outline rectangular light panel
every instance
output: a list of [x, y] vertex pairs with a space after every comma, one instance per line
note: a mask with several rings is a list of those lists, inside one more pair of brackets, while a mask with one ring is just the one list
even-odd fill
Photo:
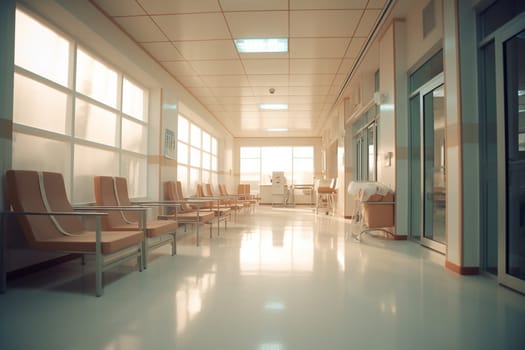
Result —
[[261, 103], [258, 107], [262, 110], [287, 110], [288, 108], [288, 104], [280, 103]]
[[258, 38], [256, 39], [235, 39], [235, 44], [237, 49], [239, 53], [267, 53], [284, 52], [288, 52], [288, 38]]

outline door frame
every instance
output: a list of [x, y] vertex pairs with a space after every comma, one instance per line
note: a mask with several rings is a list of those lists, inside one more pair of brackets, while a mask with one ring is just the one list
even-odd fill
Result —
[[525, 12], [510, 21], [495, 33], [495, 42], [496, 88], [497, 122], [498, 172], [498, 273], [498, 282], [511, 288], [519, 291], [525, 294], [525, 280], [520, 279], [507, 273], [507, 196], [506, 163], [507, 159], [505, 130], [506, 126], [506, 116], [505, 112], [506, 108], [505, 93], [504, 50], [504, 43], [519, 33], [525, 30]]
[[[424, 120], [424, 96], [441, 86], [445, 84], [443, 71], [421, 86], [421, 87], [411, 95], [419, 94], [419, 98], [420, 108], [419, 112], [420, 124], [420, 177], [420, 197], [422, 208], [420, 222], [421, 227], [420, 244], [431, 249], [446, 255], [448, 234], [446, 233], [447, 222], [446, 207], [445, 210], [445, 244], [425, 237], [425, 212], [424, 208], [425, 204], [425, 195], [424, 191], [425, 181], [424, 177], [425, 171], [425, 163], [424, 159], [425, 155], [424, 130], [425, 125]], [[445, 167], [445, 178], [449, 167]], [[445, 118], [445, 132], [446, 130], [446, 116]], [[447, 188], [447, 182], [445, 182], [445, 188]]]

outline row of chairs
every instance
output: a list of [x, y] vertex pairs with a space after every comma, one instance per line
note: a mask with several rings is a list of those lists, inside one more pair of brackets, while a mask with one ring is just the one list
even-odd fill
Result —
[[[176, 255], [176, 237], [178, 226], [191, 224], [195, 226], [198, 246], [200, 224], [209, 224], [211, 238], [213, 221], [217, 218], [217, 223], [231, 217], [232, 205], [226, 207], [226, 203], [235, 203], [238, 211], [240, 201], [238, 196], [232, 197], [225, 194], [220, 197], [206, 195], [187, 198], [183, 196], [180, 182], [169, 181], [164, 184], [164, 201], [156, 202], [132, 202], [129, 198], [126, 179], [121, 177], [98, 176], [94, 177], [96, 206], [73, 207], [67, 197], [63, 176], [58, 173], [23, 170], [9, 170], [6, 174], [6, 201], [11, 211], [2, 212], [2, 235], [7, 227], [7, 217], [14, 215], [31, 249], [80, 254], [83, 264], [85, 255], [95, 255], [96, 296], [101, 296], [103, 292], [103, 271], [129, 260], [136, 259], [139, 272], [147, 268], [149, 250], [165, 244], [171, 244], [171, 254]], [[147, 219], [147, 211], [153, 206], [164, 208], [163, 213], [155, 220]], [[5, 267], [2, 262], [2, 282], [5, 288]], [[89, 226], [85, 218], [91, 218], [95, 221]], [[6, 246], [0, 246], [1, 251], [5, 252]], [[0, 237], [3, 245], [5, 239]]]

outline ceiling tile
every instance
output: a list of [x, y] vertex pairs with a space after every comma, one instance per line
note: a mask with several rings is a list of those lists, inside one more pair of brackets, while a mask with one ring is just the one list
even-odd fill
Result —
[[124, 16], [145, 15], [144, 10], [133, 0], [115, 0], [111, 1], [103, 0], [94, 0], [93, 2], [98, 6], [105, 12], [110, 16]]
[[246, 73], [250, 75], [261, 74], [288, 74], [288, 60], [270, 59], [265, 60], [243, 60], [243, 64], [246, 70]]
[[289, 93], [289, 88], [286, 86], [277, 87], [273, 87], [275, 92], [271, 93], [269, 92], [269, 88], [266, 86], [254, 86], [253, 89], [254, 93], [258, 96], [287, 96]]
[[187, 60], [196, 60], [219, 59], [234, 59], [238, 58], [234, 43], [230, 40], [211, 40], [209, 41], [187, 41], [175, 42], [174, 45]]
[[290, 74], [318, 74], [336, 73], [339, 67], [340, 59], [294, 59], [290, 61]]
[[369, 0], [368, 3], [367, 8], [372, 9], [372, 8], [379, 9], [383, 9], [384, 5], [386, 4], [387, 0]]
[[288, 37], [288, 11], [271, 11], [269, 12], [239, 12], [225, 13], [226, 18], [233, 38], [254, 38], [263, 37], [267, 38], [276, 37]]
[[171, 61], [182, 60], [184, 59], [179, 52], [173, 45], [171, 42], [153, 42], [151, 43], [142, 43], [141, 46], [157, 60], [160, 61]]
[[344, 56], [345, 52], [350, 41], [350, 38], [290, 38], [290, 58], [338, 58]]
[[366, 41], [366, 38], [360, 38], [354, 37], [351, 42], [348, 48], [345, 57], [357, 58], [362, 48]]
[[271, 0], [257, 1], [235, 0], [219, 0], [223, 11], [236, 11], [271, 10], [288, 10], [288, 0]]
[[251, 87], [222, 87], [220, 88], [212, 88], [212, 90], [215, 96], [219, 97], [228, 96], [254, 96], [253, 92]]
[[209, 96], [214, 96], [213, 92], [210, 88], [204, 87], [194, 87], [190, 88], [190, 90], [194, 95], [199, 97], [204, 96], [204, 97]]
[[259, 100], [255, 97], [223, 97], [219, 100], [223, 105], [236, 104], [257, 104]]
[[243, 59], [288, 59], [289, 57], [289, 53], [287, 52], [283, 52], [279, 53], [239, 53], [240, 58]]
[[202, 79], [199, 76], [195, 75], [189, 76], [191, 75], [177, 75], [177, 80], [183, 85], [187, 87], [205, 87], [206, 85]]
[[352, 59], [344, 58], [346, 59], [343, 59], [337, 74], [341, 74], [345, 75], [349, 73], [353, 66], [356, 60]]
[[323, 1], [315, 0], [290, 0], [290, 10], [296, 10], [300, 9], [304, 10], [313, 9], [364, 9], [366, 6], [368, 0], [351, 0], [353, 1], [345, 0], [321, 0]]
[[289, 90], [289, 95], [293, 96], [295, 95], [299, 96], [304, 95], [324, 95], [328, 94], [329, 86], [318, 86], [312, 85], [310, 86], [302, 86], [290, 87]]
[[381, 11], [379, 10], [366, 10], [358, 26], [354, 35], [360, 37], [366, 37], [370, 34], [373, 27], [378, 18], [379, 15]]
[[289, 86], [302, 86], [319, 85], [323, 85], [330, 86], [334, 78], [334, 74], [292, 74], [289, 78]]
[[202, 79], [208, 87], [227, 87], [246, 86], [250, 86], [250, 83], [247, 78], [243, 75], [212, 75], [208, 76], [203, 76]]
[[239, 60], [206, 60], [204, 61], [191, 61], [192, 66], [199, 74], [206, 75], [239, 75], [244, 73], [243, 68]]
[[159, 16], [152, 16], [153, 19], [172, 41], [198, 40], [229, 39], [230, 35], [226, 23], [222, 14], [218, 13], [203, 13], [201, 14], [167, 15]]
[[138, 42], [165, 41], [168, 39], [166, 37], [162, 32], [148, 16], [137, 16], [133, 17], [118, 17], [114, 20], [130, 35]]
[[174, 61], [172, 62], [163, 62], [162, 64], [168, 71], [176, 76], [183, 75], [181, 76], [187, 75], [191, 76], [195, 76], [197, 73], [188, 62], [182, 61]]
[[290, 15], [290, 37], [348, 37], [352, 36], [363, 11], [359, 10], [326, 10], [324, 11], [292, 11]]
[[[149, 14], [172, 14], [185, 13], [208, 12], [219, 12], [220, 8], [216, 0], [178, 0], [174, 1], [170, 0], [137, 0]], [[107, 1], [108, 2], [112, 2], [115, 0]]]
[[289, 82], [288, 75], [274, 75], [268, 74], [270, 75], [248, 75], [248, 79], [252, 86], [262, 86], [269, 87], [288, 86]]

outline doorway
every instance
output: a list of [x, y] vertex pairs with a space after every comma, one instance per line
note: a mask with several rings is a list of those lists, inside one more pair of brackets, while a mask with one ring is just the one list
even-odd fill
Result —
[[496, 71], [498, 130], [498, 219], [499, 228], [498, 280], [502, 283], [525, 294], [525, 68], [522, 64], [525, 60], [525, 15], [521, 14], [503, 30], [498, 31], [495, 42], [496, 56]]
[[413, 92], [409, 101], [411, 120], [410, 168], [411, 186], [411, 204], [410, 213], [411, 237], [419, 241], [423, 245], [444, 254], [446, 250], [446, 137], [445, 94], [443, 73], [440, 73]]

